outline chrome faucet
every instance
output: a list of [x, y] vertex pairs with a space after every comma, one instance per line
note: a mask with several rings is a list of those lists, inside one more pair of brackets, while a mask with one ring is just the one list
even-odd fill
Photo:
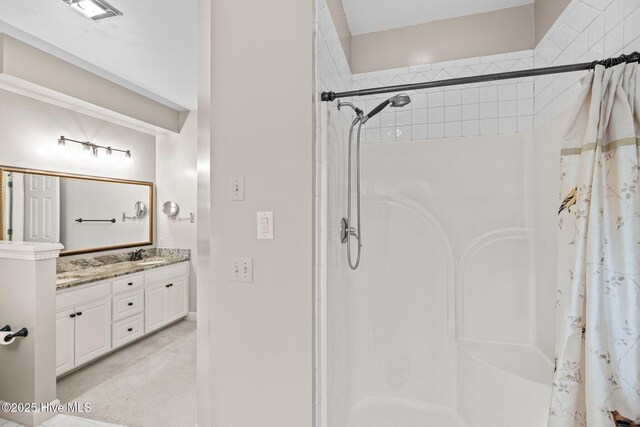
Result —
[[130, 261], [139, 261], [143, 260], [143, 249], [138, 249], [140, 250], [135, 251], [130, 254]]

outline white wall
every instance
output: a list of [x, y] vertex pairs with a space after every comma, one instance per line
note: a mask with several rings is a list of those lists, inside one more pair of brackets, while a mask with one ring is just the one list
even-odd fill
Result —
[[[277, 427], [310, 427], [312, 423], [313, 371], [313, 139], [313, 2], [296, 0], [265, 2], [261, 0], [213, 0], [211, 10], [211, 187], [211, 268], [214, 273], [210, 283], [199, 283], [199, 288], [212, 287], [211, 299], [205, 302], [211, 309], [208, 340], [212, 346], [211, 357], [198, 371], [205, 374], [210, 369], [212, 425], [219, 427], [250, 426]], [[234, 283], [230, 281], [231, 257], [253, 257], [254, 283]], [[256, 240], [256, 213], [259, 209], [274, 211], [275, 240]], [[245, 202], [232, 202], [229, 196], [232, 175], [245, 175]]]
[[175, 201], [180, 207], [180, 217], [188, 217], [190, 212], [197, 212], [197, 111], [191, 111], [180, 134], [159, 135], [156, 144], [156, 164], [157, 168], [156, 181], [158, 215], [156, 221], [158, 241], [156, 246], [164, 248], [191, 249], [190, 296], [189, 311], [196, 311], [196, 290], [197, 230], [197, 225], [188, 221], [180, 222], [170, 220], [162, 211], [162, 205], [168, 201]]

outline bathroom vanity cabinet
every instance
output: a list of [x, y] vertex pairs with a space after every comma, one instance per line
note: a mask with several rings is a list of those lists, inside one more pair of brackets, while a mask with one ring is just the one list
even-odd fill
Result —
[[189, 274], [188, 261], [180, 263], [123, 276], [108, 280], [90, 283], [59, 291], [56, 296], [56, 331], [56, 372], [58, 376], [89, 362], [164, 326], [168, 325], [188, 315], [188, 288]]

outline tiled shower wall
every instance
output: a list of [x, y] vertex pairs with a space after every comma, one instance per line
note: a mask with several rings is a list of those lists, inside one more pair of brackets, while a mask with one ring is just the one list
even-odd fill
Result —
[[[536, 68], [591, 61], [640, 50], [640, 0], [573, 0], [536, 48], [534, 58]], [[563, 74], [538, 77], [535, 81], [535, 127], [538, 128], [572, 107], [580, 87], [579, 79], [585, 72]]]
[[[319, 2], [318, 32], [318, 78], [319, 90], [345, 91], [400, 84], [429, 81], [567, 64], [585, 62], [640, 50], [640, 0], [573, 0], [536, 48], [532, 50], [352, 75], [324, 0]], [[579, 89], [579, 79], [585, 72], [544, 76], [533, 79], [524, 79], [412, 92], [412, 104], [396, 111], [390, 109], [368, 122], [363, 132], [363, 142], [398, 142], [447, 137], [486, 135], [504, 133], [527, 132], [542, 125], [571, 107]], [[385, 95], [359, 98], [354, 101], [367, 111], [385, 99]]]
[[[493, 82], [416, 91], [410, 93], [412, 101], [408, 106], [396, 109], [390, 108], [368, 121], [364, 129], [364, 141], [368, 143], [387, 142], [401, 142], [448, 137], [490, 135], [531, 131], [533, 127], [534, 95], [533, 80], [529, 78], [498, 82]], [[524, 51], [388, 70], [353, 75], [353, 90], [420, 82], [426, 82], [529, 69], [533, 68], [533, 50]], [[391, 95], [378, 95], [359, 98], [353, 101], [367, 112]]]

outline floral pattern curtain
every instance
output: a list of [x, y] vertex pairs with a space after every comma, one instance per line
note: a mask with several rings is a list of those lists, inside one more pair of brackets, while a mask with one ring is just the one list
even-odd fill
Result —
[[583, 79], [581, 95], [564, 139], [562, 154], [561, 193], [559, 219], [559, 263], [556, 307], [557, 311], [556, 364], [548, 426], [553, 427], [613, 427], [617, 425], [639, 425], [640, 419], [640, 181], [640, 105], [636, 97], [637, 64], [623, 64], [610, 68], [598, 66]]

